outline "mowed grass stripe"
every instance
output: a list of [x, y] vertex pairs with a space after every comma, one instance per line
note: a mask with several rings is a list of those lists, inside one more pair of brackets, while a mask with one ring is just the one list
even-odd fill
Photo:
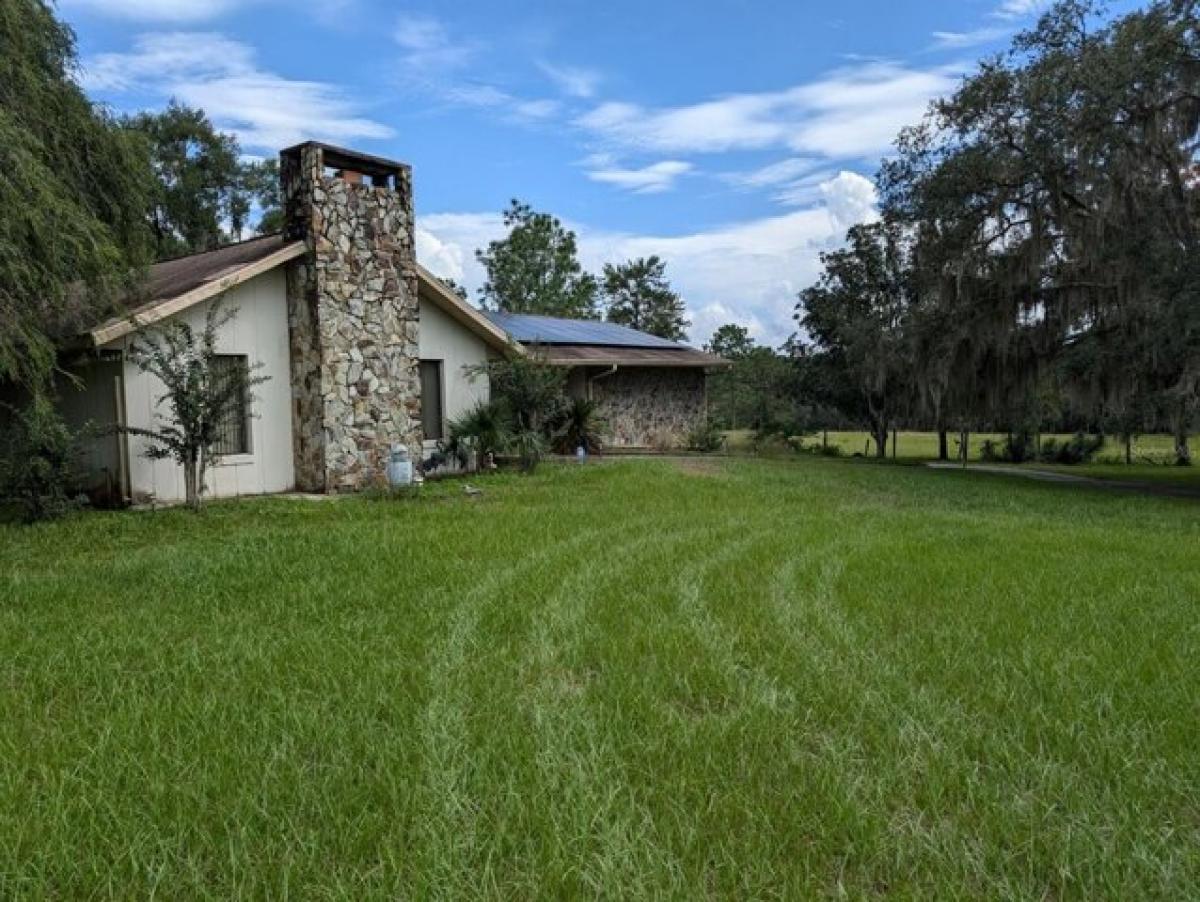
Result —
[[[567, 566], [547, 571], [546, 579], [513, 582], [476, 618], [489, 634], [506, 635], [509, 641], [495, 646], [483, 640], [477, 654], [462, 661], [455, 695], [474, 728], [460, 735], [462, 757], [471, 761], [460, 791], [477, 819], [448, 884], [469, 895], [491, 888], [507, 894], [525, 894], [559, 887], [562, 893], [594, 892], [614, 881], [625, 887], [636, 886], [639, 876], [655, 872], [645, 816], [629, 807], [603, 735], [575, 690], [582, 692], [589, 676], [572, 672], [558, 656], [594, 597], [624, 585], [643, 558], [675, 554], [698, 530], [679, 530], [649, 521], [656, 542], [628, 538], [628, 532], [616, 527], [587, 533], [563, 544], [570, 556], [558, 562]], [[510, 876], [506, 879], [494, 872], [499, 863]], [[443, 844], [431, 842], [428, 849], [434, 854]], [[519, 796], [528, 804], [512, 805]], [[511, 720], [523, 727], [513, 731]]]
[[[501, 699], [476, 697], [479, 691], [491, 696], [512, 686], [491, 668], [504, 668], [507, 654], [496, 654], [494, 637], [505, 636], [505, 651], [512, 652], [512, 630], [481, 635], [480, 624], [492, 607], [517, 604], [525, 616], [537, 607], [539, 599], [553, 595], [555, 584], [578, 572], [594, 554], [596, 546], [623, 535], [622, 528], [612, 525], [607, 528], [587, 528], [553, 541], [504, 568], [498, 568], [455, 605], [445, 643], [435, 651], [430, 677], [435, 693], [423, 716], [421, 734], [426, 738], [421, 770], [430, 780], [426, 785], [428, 809], [438, 813], [420, 828], [413, 856], [428, 856], [429, 889], [453, 887], [466, 894], [498, 888], [487, 864], [497, 841], [495, 820], [502, 812], [488, 810], [488, 785], [482, 786], [478, 775], [497, 776], [489, 770], [489, 748], [480, 748], [475, 735], [488, 729], [479, 725], [496, 701], [511, 706], [522, 701], [510, 693]], [[483, 685], [475, 681], [475, 671], [485, 669]], [[501, 748], [501, 757], [514, 755], [516, 748]], [[520, 711], [509, 707], [510, 717], [525, 719]]]

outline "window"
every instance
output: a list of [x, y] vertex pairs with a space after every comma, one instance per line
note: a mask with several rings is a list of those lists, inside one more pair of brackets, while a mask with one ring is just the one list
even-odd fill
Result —
[[[213, 450], [218, 455], [250, 454], [250, 440], [248, 390], [243, 390], [218, 424], [216, 430], [216, 439]], [[229, 380], [236, 379], [244, 387], [249, 379], [249, 364], [247, 355], [218, 355], [213, 358], [214, 375], [217, 380]]]
[[441, 440], [443, 436], [443, 375], [442, 360], [422, 360], [419, 365], [421, 396], [422, 428], [425, 441]]

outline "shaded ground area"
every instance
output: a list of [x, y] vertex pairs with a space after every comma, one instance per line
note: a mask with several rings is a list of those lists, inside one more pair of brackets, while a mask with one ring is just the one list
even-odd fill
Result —
[[1165, 499], [1075, 490], [1027, 479], [959, 478], [925, 468], [794, 457], [786, 461], [722, 460], [703, 478], [687, 478], [673, 460], [547, 465], [532, 476], [481, 475], [482, 504], [453, 480], [389, 499], [356, 497], [315, 505], [282, 498], [214, 504], [197, 517], [184, 510], [80, 515], [50, 526], [0, 529], [0, 898], [301, 898], [305, 899], [546, 898], [1191, 898], [1200, 884], [1200, 720], [1193, 715], [1200, 690], [1196, 508]]

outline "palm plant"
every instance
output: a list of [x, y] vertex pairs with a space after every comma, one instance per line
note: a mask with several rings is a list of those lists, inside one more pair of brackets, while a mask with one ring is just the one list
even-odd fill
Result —
[[548, 446], [546, 436], [538, 430], [525, 428], [519, 428], [511, 435], [509, 446], [512, 452], [518, 457], [522, 471], [529, 473], [533, 472], [545, 454]]
[[447, 456], [458, 461], [460, 465], [476, 469], [480, 460], [489, 452], [496, 454], [503, 453], [509, 445], [511, 437], [511, 417], [506, 403], [497, 400], [479, 402], [466, 412], [449, 423], [448, 434], [443, 450]]
[[602, 445], [602, 435], [606, 428], [606, 424], [599, 412], [599, 405], [594, 401], [582, 398], [573, 398], [565, 404], [554, 425], [552, 434], [554, 447], [562, 453], [570, 453], [580, 446], [590, 453], [597, 451]]

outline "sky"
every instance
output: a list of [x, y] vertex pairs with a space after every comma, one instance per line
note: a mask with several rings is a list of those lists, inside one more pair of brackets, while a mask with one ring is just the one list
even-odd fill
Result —
[[795, 295], [817, 278], [820, 252], [839, 246], [848, 227], [876, 215], [873, 175], [901, 127], [919, 121], [932, 98], [949, 93], [978, 60], [1005, 48], [1014, 33], [1034, 23], [1046, 0], [639, 0], [528, 0], [395, 3], [384, 0], [333, 0], [303, 4], [281, 0], [59, 0], [58, 12], [76, 31], [82, 63], [80, 81], [92, 97], [120, 112], [162, 108], [172, 98], [204, 109], [220, 128], [236, 133], [246, 154], [264, 158], [305, 139], [323, 140], [413, 165], [418, 257], [430, 270], [477, 290], [484, 277], [473, 252], [504, 233], [500, 213], [512, 197], [554, 214], [577, 232], [583, 266], [598, 273], [604, 264], [657, 253], [689, 307], [691, 343], [700, 345], [724, 322], [740, 323], [760, 342], [778, 346], [794, 331]]

